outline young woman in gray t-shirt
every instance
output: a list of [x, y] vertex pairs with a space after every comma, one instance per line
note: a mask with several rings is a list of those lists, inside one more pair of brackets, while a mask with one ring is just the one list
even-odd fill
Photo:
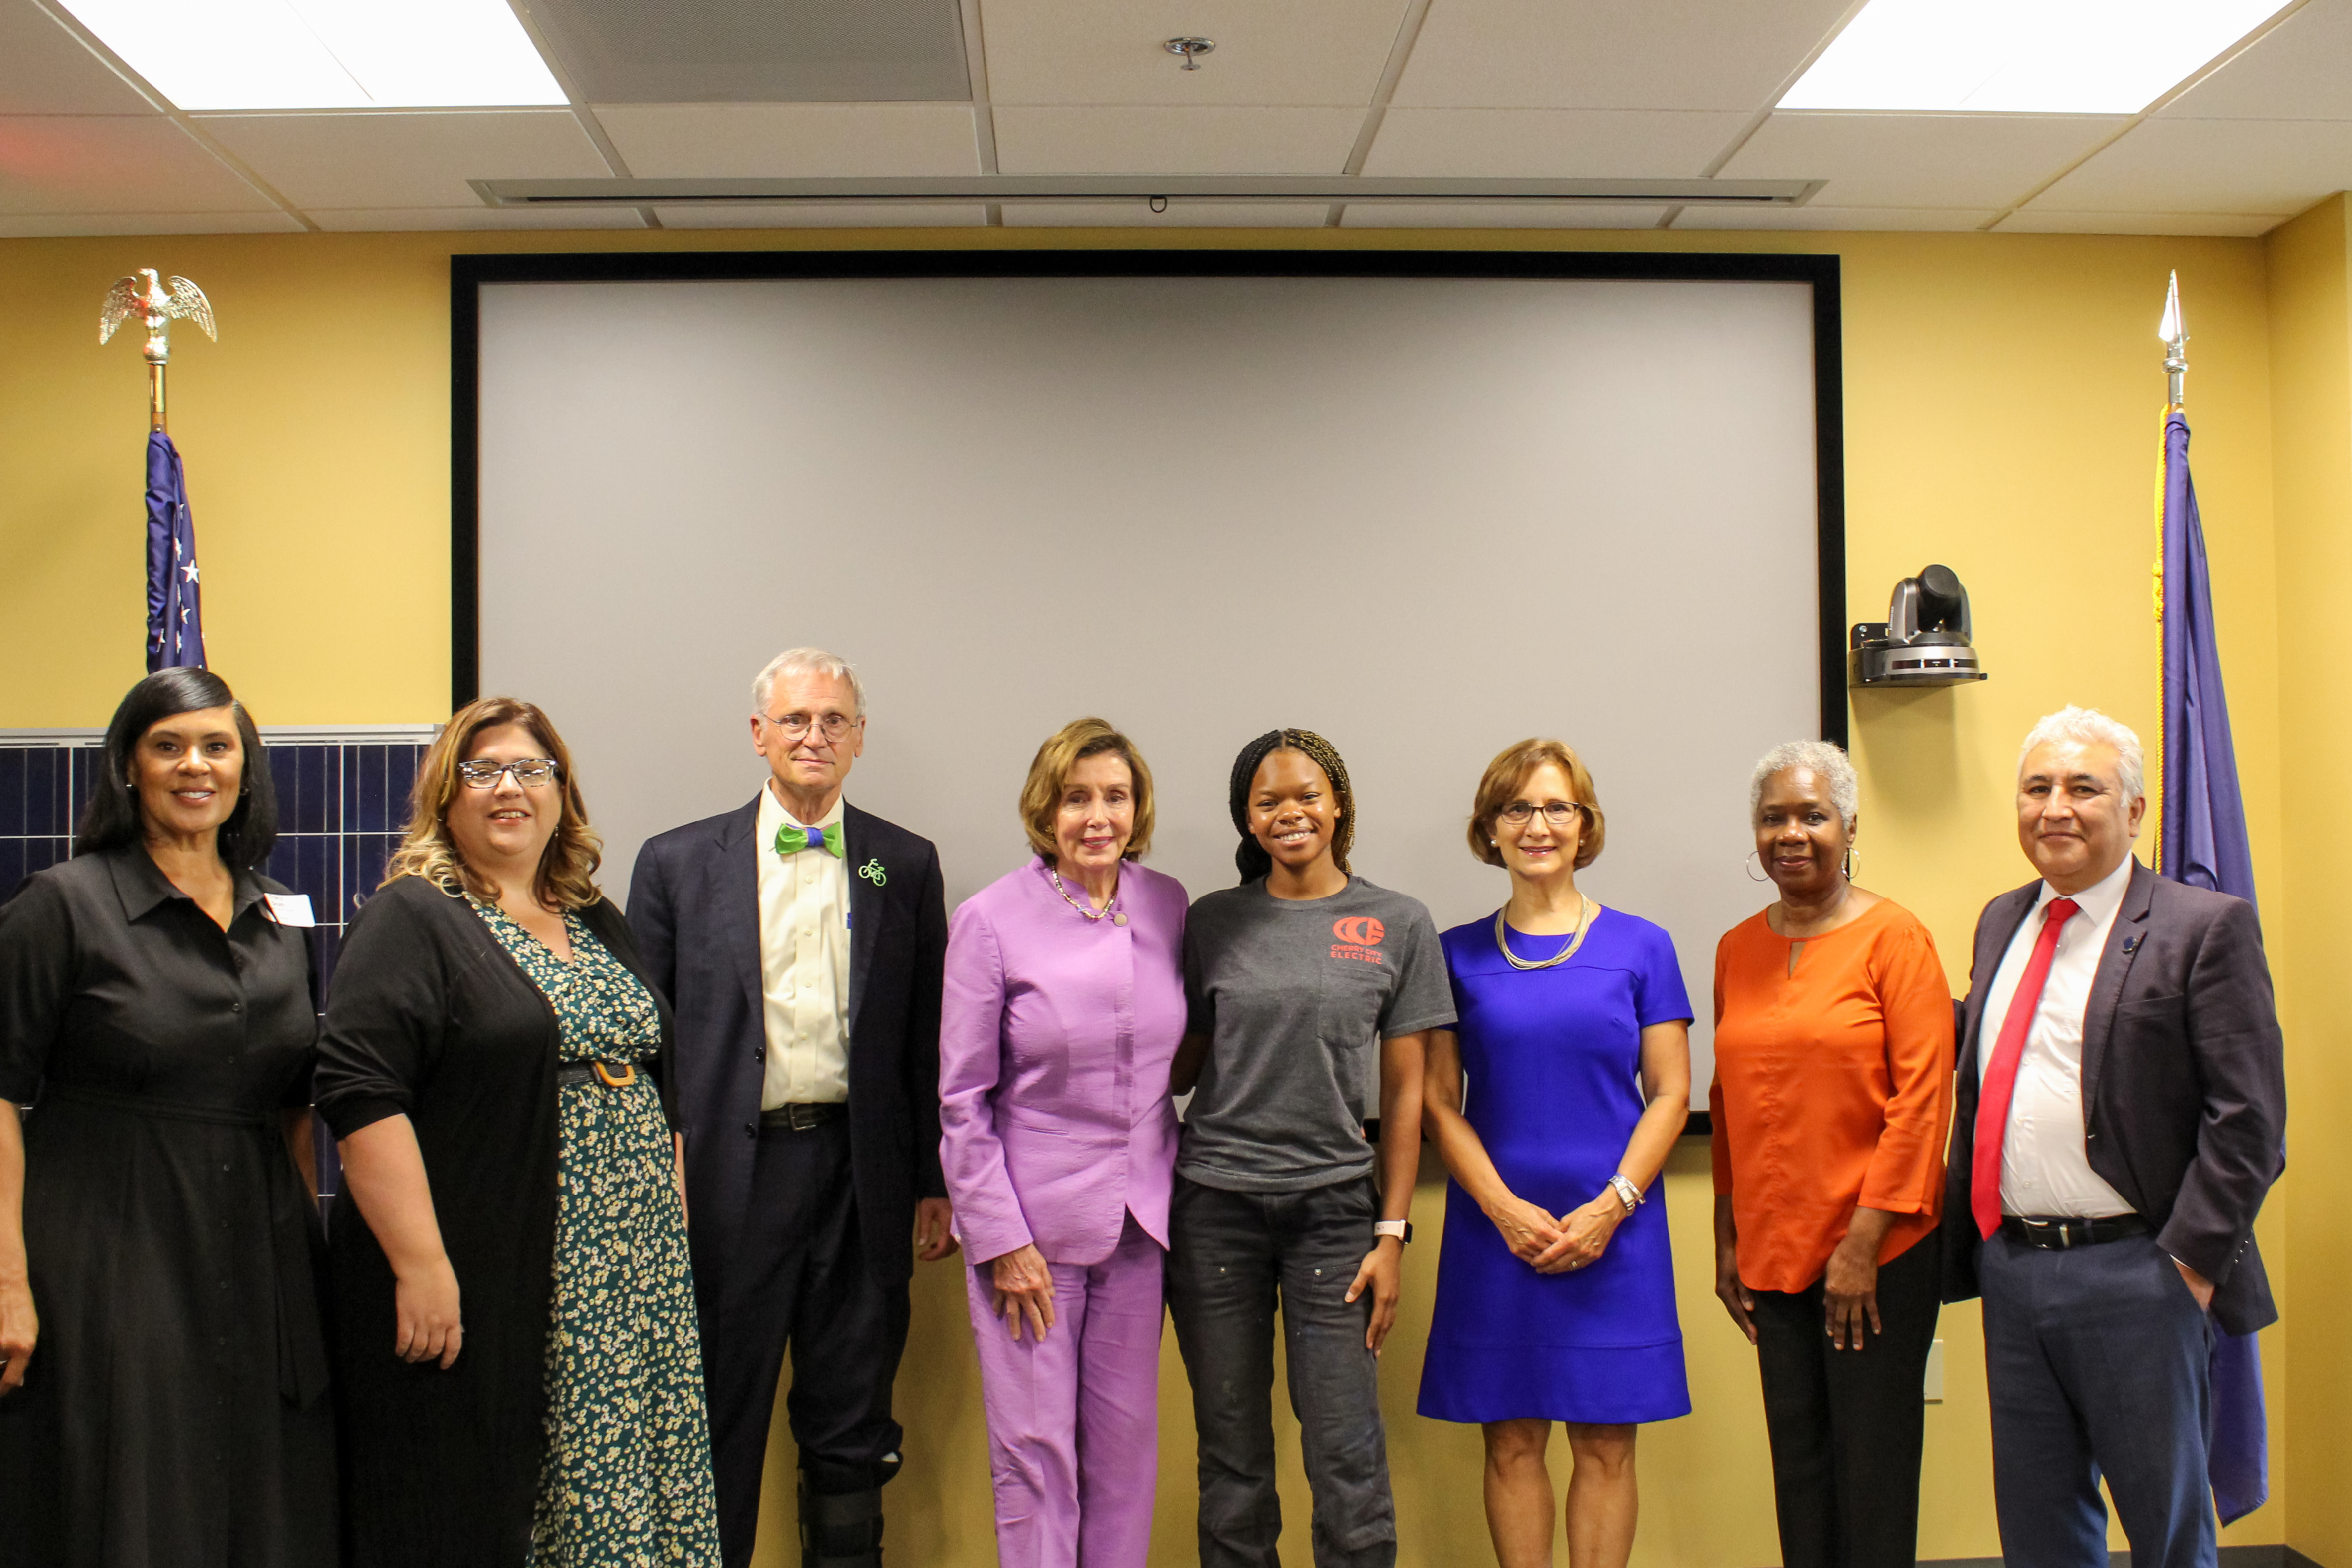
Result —
[[[1283, 1312], [1290, 1392], [1314, 1501], [1311, 1539], [1318, 1563], [1393, 1564], [1397, 1546], [1377, 1385], [1377, 1356], [1395, 1317], [1421, 1133], [1422, 1071], [1427, 1032], [1455, 1019], [1434, 922], [1418, 901], [1375, 886], [1347, 870], [1355, 812], [1343, 763], [1327, 740], [1308, 731], [1283, 728], [1257, 737], [1236, 758], [1230, 789], [1242, 883], [1194, 902], [1186, 926], [1187, 1031], [1171, 1074], [1175, 1092], [1191, 1092], [1170, 1217], [1169, 1301], [1192, 1387], [1199, 1441], [1199, 1549], [1203, 1563], [1274, 1563], [1280, 1528], [1270, 1401], [1276, 1301]], [[1366, 1138], [1367, 1092], [1377, 1076], [1380, 1144]]]

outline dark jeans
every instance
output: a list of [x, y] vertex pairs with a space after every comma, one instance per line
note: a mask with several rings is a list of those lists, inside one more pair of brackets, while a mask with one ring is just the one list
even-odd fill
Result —
[[1370, 1176], [1296, 1193], [1233, 1193], [1177, 1176], [1172, 1200], [1168, 1278], [1171, 1313], [1192, 1390], [1199, 1449], [1199, 1555], [1202, 1565], [1276, 1564], [1280, 1525], [1272, 1419], [1273, 1328], [1277, 1295], [1283, 1318], [1290, 1401], [1302, 1427], [1304, 1462], [1314, 1499], [1310, 1542], [1318, 1564], [1392, 1565], [1397, 1547], [1374, 1356], [1364, 1345], [1372, 1301], [1369, 1290], [1351, 1304], [1342, 1300], [1373, 1243], [1378, 1192]]
[[2137, 1564], [2213, 1564], [2217, 1557], [2216, 1525], [2206, 1477], [2210, 1437], [2210, 1322], [2154, 1238], [2142, 1236], [2054, 1251], [2021, 1246], [1998, 1233], [1983, 1244], [1979, 1263], [1993, 1440], [1996, 1505], [2005, 1561], [2020, 1566], [2105, 1561], [2107, 1515], [2097, 1487], [2103, 1473]]
[[715, 1311], [706, 1312], [705, 1362], [722, 1556], [728, 1564], [747, 1564], [753, 1547], [775, 1394], [788, 1344], [794, 1363], [787, 1412], [803, 1469], [817, 1477], [823, 1492], [868, 1490], [887, 1477], [904, 1434], [891, 1416], [891, 1391], [909, 1324], [907, 1287], [884, 1288], [867, 1269], [850, 1171], [848, 1123], [843, 1118], [807, 1131], [761, 1129], [746, 1223], [737, 1256], [729, 1260]]
[[1885, 1565], [1915, 1563], [1924, 1425], [1924, 1375], [1938, 1315], [1939, 1253], [1932, 1233], [1879, 1269], [1874, 1291], [1882, 1332], [1865, 1334], [1863, 1349], [1835, 1350], [1826, 1333], [1823, 1281], [1797, 1292], [1755, 1291], [1755, 1320], [1782, 1558], [1790, 1565]]

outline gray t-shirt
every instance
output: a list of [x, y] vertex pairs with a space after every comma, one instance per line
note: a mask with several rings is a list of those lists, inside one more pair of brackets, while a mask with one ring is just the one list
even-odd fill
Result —
[[1203, 1186], [1250, 1192], [1305, 1191], [1370, 1173], [1375, 1157], [1361, 1126], [1369, 1111], [1377, 1113], [1378, 1040], [1454, 1023], [1455, 1014], [1438, 932], [1422, 903], [1353, 876], [1343, 891], [1318, 900], [1276, 900], [1260, 881], [1207, 894], [1192, 904], [1185, 931], [1185, 967], [1190, 1032], [1210, 1035], [1213, 1041], [1186, 1116], [1177, 1171]]

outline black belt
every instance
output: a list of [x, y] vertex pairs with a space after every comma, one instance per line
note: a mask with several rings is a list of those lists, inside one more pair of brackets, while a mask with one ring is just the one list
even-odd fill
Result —
[[2103, 1243], [2150, 1234], [2152, 1228], [2145, 1218], [2136, 1214], [2100, 1218], [2031, 1217], [2003, 1216], [2000, 1229], [2014, 1242], [2042, 1249], [2062, 1249]]
[[627, 1087], [638, 1081], [635, 1064], [624, 1064], [616, 1068], [612, 1064], [592, 1061], [559, 1062], [556, 1074], [559, 1085], [569, 1086], [599, 1082], [612, 1088]]
[[799, 1132], [811, 1131], [842, 1118], [846, 1114], [845, 1102], [790, 1103], [761, 1111], [761, 1127]]

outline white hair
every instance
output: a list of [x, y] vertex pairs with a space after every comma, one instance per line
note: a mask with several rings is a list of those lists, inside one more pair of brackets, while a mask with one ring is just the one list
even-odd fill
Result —
[[2040, 719], [2025, 736], [2019, 753], [2019, 771], [2021, 778], [2026, 759], [2037, 747], [2055, 741], [2106, 745], [2116, 752], [2118, 782], [2126, 800], [2144, 796], [2144, 751], [2137, 735], [2128, 727], [2097, 710], [2071, 705]]
[[855, 703], [855, 716], [861, 718], [866, 716], [866, 696], [852, 664], [836, 654], [815, 647], [798, 647], [782, 652], [763, 667], [752, 683], [753, 709], [763, 716], [776, 681], [787, 675], [823, 675], [847, 685]]
[[1827, 785], [1830, 798], [1849, 833], [1853, 831], [1858, 812], [1859, 779], [1844, 750], [1825, 740], [1791, 740], [1774, 747], [1759, 761], [1751, 777], [1750, 794], [1751, 821], [1759, 811], [1764, 789], [1771, 778], [1785, 770], [1797, 768], [1809, 768]]

